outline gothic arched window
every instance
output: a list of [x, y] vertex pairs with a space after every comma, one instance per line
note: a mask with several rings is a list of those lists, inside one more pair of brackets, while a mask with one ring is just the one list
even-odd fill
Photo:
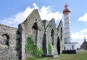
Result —
[[54, 30], [52, 28], [51, 33], [52, 45], [54, 45]]
[[33, 32], [33, 36], [36, 44], [37, 44], [37, 40], [38, 32], [38, 26], [36, 22], [35, 22], [32, 27]]
[[62, 27], [61, 29], [61, 41], [62, 39]]

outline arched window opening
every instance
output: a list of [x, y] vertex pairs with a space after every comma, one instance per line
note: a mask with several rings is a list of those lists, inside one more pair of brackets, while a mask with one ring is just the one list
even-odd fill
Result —
[[52, 28], [51, 33], [52, 45], [54, 45], [54, 30]]
[[47, 44], [46, 39], [46, 33], [44, 31], [43, 40], [42, 44], [44, 45], [42, 45], [43, 51], [43, 55], [47, 55], [47, 51], [46, 42]]
[[9, 46], [9, 36], [10, 35], [6, 34], [1, 35], [4, 37], [5, 41], [5, 45]]
[[33, 32], [33, 36], [36, 44], [37, 44], [37, 40], [38, 32], [38, 26], [36, 22], [35, 22], [32, 27]]
[[57, 38], [57, 51], [59, 55], [60, 53], [60, 40], [58, 36]]
[[62, 39], [62, 27], [61, 29], [61, 41]]

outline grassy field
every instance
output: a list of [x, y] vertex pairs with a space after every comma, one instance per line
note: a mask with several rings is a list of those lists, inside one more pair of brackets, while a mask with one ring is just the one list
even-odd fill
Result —
[[24, 60], [87, 60], [87, 51], [83, 51], [85, 52], [81, 52], [76, 54], [62, 54], [57, 58], [28, 58]]

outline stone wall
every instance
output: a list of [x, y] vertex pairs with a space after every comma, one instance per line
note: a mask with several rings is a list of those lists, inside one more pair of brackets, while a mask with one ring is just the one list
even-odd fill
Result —
[[[20, 39], [19, 40], [21, 40], [21, 43], [20, 44], [22, 45], [20, 46], [21, 48], [20, 49], [21, 49], [21, 53], [22, 55], [21, 56], [22, 56], [21, 58], [24, 59], [25, 57], [31, 57], [26, 55], [30, 55], [25, 52], [25, 44], [26, 44], [27, 37], [32, 37], [32, 38], [35, 44], [38, 46], [38, 48], [42, 48], [42, 38], [43, 38], [43, 31], [44, 31], [44, 28], [42, 27], [42, 22], [38, 10], [36, 9], [34, 11], [32, 11], [32, 13], [26, 19], [23, 23], [20, 24], [20, 26], [18, 27], [18, 30], [20, 32], [20, 35], [19, 36], [20, 36]], [[20, 31], [21, 31], [21, 32]], [[37, 37], [36, 37], [37, 36]], [[37, 41], [36, 40], [37, 40]]]
[[[55, 23], [55, 20], [53, 19], [51, 21], [49, 21], [49, 24], [47, 25], [46, 34], [47, 34], [47, 48], [48, 48], [48, 43], [50, 43], [52, 48], [52, 54], [51, 55], [55, 56], [55, 55], [58, 55], [57, 51], [55, 49], [56, 49], [56, 41], [57, 41], [57, 28], [56, 28], [56, 23]], [[49, 52], [48, 55], [49, 55]], [[55, 47], [55, 48], [54, 47]], [[54, 52], [55, 51], [55, 52]]]
[[61, 20], [57, 28], [58, 33], [57, 42], [59, 41], [60, 43], [59, 42], [60, 46], [60, 52], [61, 54], [64, 49], [64, 35], [63, 28], [63, 24], [62, 20]]
[[[26, 43], [27, 37], [32, 37], [32, 38], [34, 42], [37, 46], [38, 48], [42, 48], [43, 52], [43, 55], [47, 56], [52, 55], [54, 56], [52, 57], [58, 56], [58, 54], [62, 53], [62, 50], [64, 50], [64, 39], [63, 35], [64, 37], [63, 30], [63, 24], [61, 20], [59, 24], [57, 28], [56, 25], [56, 24], [54, 19], [51, 19], [51, 21], [43, 20], [41, 20], [39, 13], [37, 9], [34, 9], [32, 12], [26, 19], [23, 23], [19, 24], [18, 29], [16, 28], [11, 27], [4, 25], [0, 24], [0, 60], [17, 60], [19, 57], [19, 59], [23, 59], [28, 57], [32, 57], [27, 53], [26, 53], [25, 49], [25, 45]], [[52, 48], [52, 52], [50, 53], [52, 53], [51, 55], [48, 51], [48, 43], [50, 43]]]
[[[18, 45], [17, 43], [18, 47], [18, 54], [19, 58], [22, 58], [23, 59], [27, 57], [32, 57], [30, 55], [25, 52], [25, 46], [27, 38], [28, 37], [30, 36], [30, 38], [31, 36], [34, 42], [37, 46], [38, 48], [42, 48], [43, 52], [43, 55], [46, 56], [50, 55], [49, 53], [48, 50], [48, 43], [50, 43], [52, 48], [52, 54], [50, 54], [54, 56], [57, 55], [58, 55], [57, 48], [57, 44], [60, 43], [60, 48], [59, 49], [61, 50], [59, 50], [61, 53], [64, 47], [63, 31], [63, 25], [61, 20], [57, 29], [56, 26], [56, 24], [54, 19], [53, 19], [50, 21], [44, 20], [42, 21], [40, 17], [39, 13], [37, 9], [34, 9], [32, 12], [26, 19], [23, 23], [19, 24], [19, 26], [17, 32], [17, 39]], [[60, 41], [58, 39], [59, 36]], [[57, 42], [58, 40], [59, 42]]]
[[[8, 57], [10, 59], [8, 60], [16, 60], [16, 31], [18, 29], [4, 25], [0, 24], [0, 53], [3, 53], [1, 54], [0, 54], [0, 60], [2, 59], [3, 60], [3, 59], [6, 60], [7, 60]], [[15, 58], [15, 59], [14, 59], [14, 58]]]

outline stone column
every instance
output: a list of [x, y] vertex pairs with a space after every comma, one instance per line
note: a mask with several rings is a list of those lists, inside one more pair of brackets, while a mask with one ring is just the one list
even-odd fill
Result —
[[22, 59], [26, 58], [25, 49], [26, 37], [25, 36], [24, 27], [22, 23], [22, 36], [21, 34], [22, 40]]

